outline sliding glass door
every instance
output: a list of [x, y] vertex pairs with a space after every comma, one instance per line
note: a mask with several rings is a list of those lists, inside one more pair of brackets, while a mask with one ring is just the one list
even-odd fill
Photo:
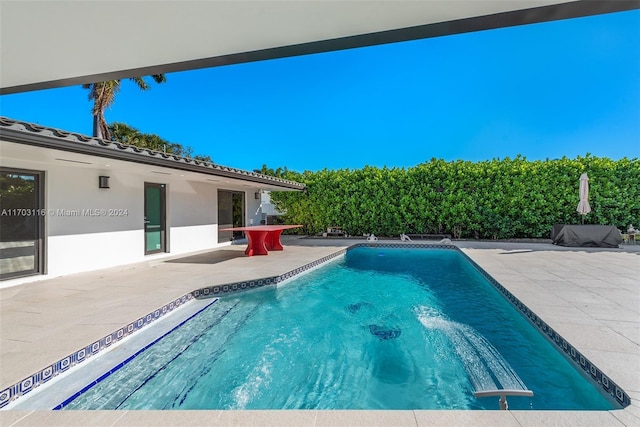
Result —
[[[218, 190], [218, 225], [219, 229], [235, 227], [243, 227], [245, 224], [245, 194], [242, 192], [238, 192], [223, 190]], [[243, 231], [218, 231], [218, 242], [221, 243], [230, 241], [241, 238], [244, 236]]]
[[0, 168], [0, 279], [6, 279], [43, 273], [44, 209], [44, 197], [43, 190], [44, 172], [4, 168]]

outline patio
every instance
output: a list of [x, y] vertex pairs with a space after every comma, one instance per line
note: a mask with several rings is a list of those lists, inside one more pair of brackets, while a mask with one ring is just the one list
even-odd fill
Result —
[[[626, 245], [616, 249], [566, 248], [544, 243], [512, 243], [460, 241], [455, 244], [607, 374], [631, 396], [632, 404], [624, 410], [608, 411], [511, 411], [507, 412], [433, 411], [42, 411], [0, 410], [0, 424], [5, 425], [91, 424], [96, 425], [202, 424], [217, 425], [493, 425], [640, 425], [640, 374], [637, 369], [640, 363], [640, 245]], [[193, 290], [207, 286], [282, 274], [340, 250], [358, 241], [343, 239], [310, 239], [289, 236], [282, 238], [286, 251], [272, 253], [267, 257], [243, 257], [244, 245], [236, 245], [217, 250], [161, 259], [109, 269], [37, 281], [0, 289], [0, 354], [1, 362], [0, 383], [4, 388], [124, 325]]]

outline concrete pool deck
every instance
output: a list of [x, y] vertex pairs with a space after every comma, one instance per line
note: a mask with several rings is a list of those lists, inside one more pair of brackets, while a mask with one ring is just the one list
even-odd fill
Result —
[[[640, 425], [640, 254], [640, 245], [626, 245], [618, 249], [565, 248], [543, 243], [513, 243], [460, 241], [455, 243], [471, 258], [564, 337], [630, 395], [632, 404], [624, 410], [608, 411], [221, 411], [0, 411], [0, 425], [148, 425], [154, 423], [165, 425], [413, 425], [560, 425], [629, 426]], [[0, 289], [0, 384], [3, 389], [137, 318], [190, 291], [207, 286], [282, 274], [363, 240], [286, 238], [282, 239], [286, 250], [263, 257], [243, 257], [244, 245], [235, 245], [202, 253], [151, 260], [143, 263], [31, 282]]]

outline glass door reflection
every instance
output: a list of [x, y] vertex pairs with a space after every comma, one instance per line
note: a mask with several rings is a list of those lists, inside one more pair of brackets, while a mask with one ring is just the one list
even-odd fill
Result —
[[42, 188], [44, 172], [1, 168], [0, 174], [0, 279], [6, 279], [42, 273], [43, 267], [42, 247], [44, 222], [44, 206]]

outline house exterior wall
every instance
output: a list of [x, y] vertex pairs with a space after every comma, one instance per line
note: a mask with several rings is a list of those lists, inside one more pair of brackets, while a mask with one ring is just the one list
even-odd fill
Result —
[[[171, 171], [170, 175], [149, 172], [146, 166], [133, 163], [106, 160], [95, 157], [96, 161], [90, 166], [71, 162], [30, 160], [22, 158], [3, 158], [1, 164], [5, 167], [44, 171], [45, 211], [45, 258], [44, 274], [55, 276], [138, 262], [158, 258], [168, 254], [145, 255], [144, 240], [144, 182], [166, 184], [166, 251], [172, 255], [225, 246], [230, 243], [218, 243], [217, 192], [219, 188], [245, 192], [246, 214], [246, 224], [260, 224], [254, 213], [259, 211], [260, 200], [256, 200], [254, 195], [259, 189], [248, 184], [208, 182], [205, 178], [194, 176], [184, 178], [179, 172]], [[109, 176], [109, 189], [98, 188], [99, 175]], [[117, 163], [117, 168], [95, 167], [98, 163]]]
[[218, 187], [212, 184], [179, 180], [174, 180], [168, 185], [167, 198], [168, 250], [172, 253], [182, 253], [222, 246], [218, 243], [217, 204], [217, 193]]
[[259, 225], [262, 218], [261, 211], [261, 201], [260, 196], [256, 200], [255, 195], [256, 191], [247, 191], [245, 194], [246, 206], [248, 222], [247, 223], [248, 226], [255, 225]]
[[273, 203], [272, 203], [269, 191], [266, 191], [261, 194], [261, 210], [264, 215], [274, 216], [278, 216], [283, 214], [282, 212], [278, 211]]
[[[218, 247], [217, 240], [217, 186], [210, 184], [184, 181], [172, 176], [144, 174], [119, 170], [115, 172], [106, 170], [98, 171], [88, 169], [48, 165], [45, 175], [45, 203], [48, 213], [45, 223], [46, 236], [46, 272], [51, 275], [67, 274], [141, 261], [150, 258], [144, 254], [144, 183], [166, 184], [166, 220], [167, 228], [166, 251], [175, 254]], [[99, 175], [110, 175], [110, 189], [98, 189]]]

